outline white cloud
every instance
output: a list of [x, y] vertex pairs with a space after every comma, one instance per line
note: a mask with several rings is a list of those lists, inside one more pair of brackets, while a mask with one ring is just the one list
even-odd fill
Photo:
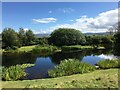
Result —
[[73, 8], [60, 8], [56, 11], [64, 13], [70, 13], [76, 10], [72, 9]]
[[54, 18], [42, 18], [40, 19], [32, 19], [34, 23], [41, 23], [45, 24], [53, 22], [56, 22], [58, 20]]
[[54, 30], [60, 28], [74, 28], [79, 30], [84, 33], [89, 32], [95, 33], [100, 32], [105, 32], [109, 29], [108, 28], [112, 26], [118, 22], [118, 9], [114, 9], [116, 10], [111, 10], [104, 12], [103, 12], [99, 14], [95, 17], [88, 17], [85, 15], [86, 16], [81, 16], [81, 17], [73, 21], [75, 21], [75, 22], [71, 24], [66, 24], [68, 23], [64, 24], [59, 24], [55, 26], [51, 27], [50, 26], [50, 30]]
[[25, 32], [26, 31], [30, 30], [28, 28], [24, 28]]

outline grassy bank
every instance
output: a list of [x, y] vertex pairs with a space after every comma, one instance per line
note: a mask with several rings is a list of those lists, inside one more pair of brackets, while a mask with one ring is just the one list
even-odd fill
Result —
[[[74, 45], [70, 46], [64, 46], [58, 49], [57, 51], [62, 51], [60, 50], [65, 51], [69, 51], [82, 50], [90, 49], [94, 49], [93, 46], [85, 46], [77, 45]], [[4, 49], [0, 49], [0, 53], [3, 52], [27, 52], [31, 51], [35, 48], [37, 48], [35, 47], [40, 45], [33, 45], [31, 46], [23, 46], [15, 50], [11, 50], [5, 51]], [[48, 47], [46, 48], [51, 47], [51, 45], [47, 45], [49, 46], [40, 46], [42, 50], [43, 47]], [[99, 47], [96, 49], [104, 49], [104, 47]], [[55, 47], [55, 46], [54, 45], [54, 47]], [[57, 47], [56, 46], [56, 48], [57, 48]]]
[[107, 87], [114, 88], [118, 88], [118, 69], [109, 69], [105, 70], [98, 70], [88, 73], [82, 74], [78, 74], [69, 76], [65, 76], [57, 78], [45, 79], [31, 80], [15, 81], [3, 81], [2, 83], [2, 87], [5, 88], [109, 88]]
[[[63, 46], [62, 45], [61, 50], [64, 52], [74, 51], [81, 50], [94, 49], [94, 47], [92, 46], [86, 46], [76, 45], [73, 45], [69, 46]], [[104, 47], [99, 47], [96, 49], [104, 49]]]
[[9, 50], [5, 51], [4, 49], [0, 50], [0, 52], [29, 52], [30, 51], [38, 45], [33, 45], [31, 46], [23, 46], [15, 50]]
[[46, 50], [50, 51], [51, 50], [52, 52], [53, 49], [57, 49], [57, 47], [49, 45], [44, 46], [40, 45], [42, 46], [38, 45], [34, 45], [30, 46], [24, 46], [19, 48], [15, 50], [9, 50], [5, 51], [4, 49], [2, 50], [0, 50], [0, 52], [25, 52], [38, 51], [38, 52], [42, 50], [42, 51], [46, 51]]

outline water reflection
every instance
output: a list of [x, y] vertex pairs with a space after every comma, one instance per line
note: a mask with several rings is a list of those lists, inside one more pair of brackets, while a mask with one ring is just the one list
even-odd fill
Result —
[[35, 66], [27, 68], [26, 71], [28, 74], [28, 79], [33, 79], [34, 78], [35, 79], [48, 77], [48, 72], [47, 74], [48, 70], [50, 70], [54, 68], [54, 64], [52, 63], [50, 58], [49, 57], [43, 58], [45, 57], [38, 57], [35, 62]]
[[105, 54], [97, 55], [93, 55], [93, 54], [89, 56], [84, 56], [82, 60], [82, 62], [84, 62], [94, 65], [100, 61], [101, 60], [110, 59], [110, 60], [118, 58], [116, 56], [112, 55], [103, 55]]
[[19, 64], [29, 63], [33, 63], [36, 65], [31, 67], [30, 67], [26, 69], [26, 71], [28, 74], [27, 80], [28, 79], [33, 79], [44, 78], [48, 77], [48, 70], [53, 69], [56, 64], [57, 66], [60, 62], [60, 61], [65, 59], [72, 58], [78, 59], [83, 62], [89, 63], [93, 65], [95, 65], [99, 60], [110, 59], [115, 59], [117, 55], [119, 56], [117, 52], [114, 56], [114, 54], [113, 50], [89, 50], [85, 51], [75, 52], [66, 53], [58, 52], [51, 55], [45, 56], [44, 57], [39, 54], [27, 53], [15, 53], [11, 54], [7, 53], [9, 54], [4, 53], [3, 56], [3, 66], [9, 66]]

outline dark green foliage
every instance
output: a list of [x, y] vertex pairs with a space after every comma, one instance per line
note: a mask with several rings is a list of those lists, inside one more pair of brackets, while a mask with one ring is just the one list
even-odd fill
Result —
[[62, 46], [61, 49], [63, 51], [70, 51], [81, 50], [81, 49], [80, 45], [79, 47], [75, 46]]
[[32, 31], [33, 30], [30, 30], [26, 31], [26, 45], [34, 45], [34, 42], [35, 36]]
[[86, 45], [92, 45], [92, 36], [86, 36], [88, 35], [85, 36], [86, 40]]
[[78, 74], [81, 73], [79, 74], [90, 72], [95, 70], [95, 67], [89, 64], [82, 62], [78, 61], [80, 60], [72, 59], [65, 60], [67, 59], [63, 60], [65, 61], [61, 61], [59, 65], [57, 66], [52, 70], [48, 71], [49, 75], [49, 76], [54, 77], [58, 77], [70, 75], [74, 74]]
[[18, 35], [20, 39], [21, 45], [24, 46], [30, 45], [34, 45], [35, 44], [34, 40], [35, 42], [35, 36], [32, 31], [33, 30], [28, 30], [26, 31], [22, 28], [20, 28]]
[[97, 63], [98, 66], [102, 69], [117, 68], [120, 68], [120, 60], [119, 59], [115, 60], [111, 60], [107, 59], [106, 60], [102, 60]]
[[84, 44], [85, 42], [85, 38], [83, 34], [78, 30], [66, 28], [60, 28], [56, 30], [51, 33], [51, 36], [49, 40], [50, 43], [58, 46], [69, 45]]
[[48, 38], [47, 37], [43, 37], [41, 38], [36, 38], [36, 43], [40, 45], [48, 45]]
[[119, 43], [120, 45], [120, 32], [118, 32], [114, 35], [115, 43]]
[[5, 28], [2, 33], [2, 36], [3, 46], [4, 44], [3, 48], [8, 48], [6, 47], [10, 48], [9, 47], [12, 49], [15, 45], [15, 47], [19, 47], [20, 45], [18, 34], [12, 29], [10, 28]]
[[3, 46], [1, 46], [7, 50], [9, 50], [13, 49], [14, 50], [21, 46], [34, 45], [35, 43], [35, 36], [31, 30], [27, 30], [26, 32], [23, 28], [20, 28], [20, 31], [18, 33], [13, 30], [14, 29], [9, 28], [5, 28], [2, 33], [2, 36]]
[[21, 46], [25, 46], [27, 38], [26, 39], [26, 34], [24, 29], [22, 28], [20, 28], [18, 34], [18, 35], [20, 39]]
[[98, 48], [101, 42], [101, 37], [100, 36], [94, 35], [92, 38], [92, 44], [94, 48]]
[[102, 36], [101, 39], [101, 45], [105, 47], [107, 49], [112, 48], [113, 44], [113, 42], [112, 37], [108, 36]]

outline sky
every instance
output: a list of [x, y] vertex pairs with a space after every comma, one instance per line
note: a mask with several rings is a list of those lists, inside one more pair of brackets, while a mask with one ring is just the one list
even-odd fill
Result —
[[3, 2], [2, 5], [2, 29], [7, 28], [9, 27], [15, 29], [17, 32], [21, 27], [24, 28], [26, 30], [30, 29], [36, 34], [40, 33], [41, 34], [49, 34], [56, 29], [61, 28], [74, 28], [81, 31], [83, 33], [92, 33], [105, 32], [111, 27], [118, 22], [118, 3], [116, 2]]

